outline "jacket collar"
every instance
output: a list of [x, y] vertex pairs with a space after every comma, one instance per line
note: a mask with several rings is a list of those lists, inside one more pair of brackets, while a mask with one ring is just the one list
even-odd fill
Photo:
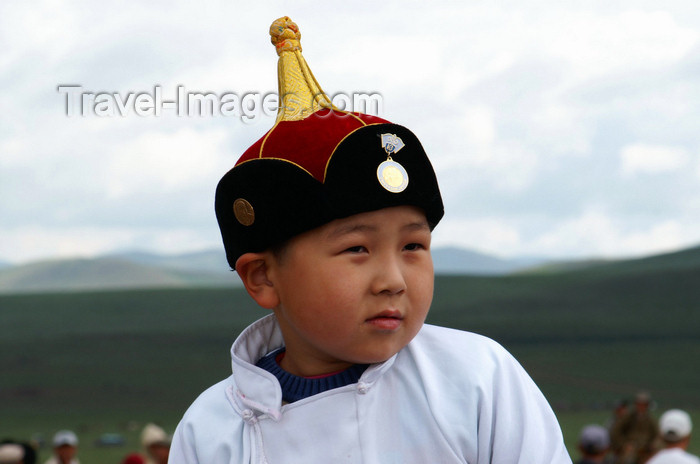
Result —
[[[233, 376], [235, 383], [235, 389], [229, 393], [229, 397], [235, 408], [240, 415], [247, 411], [254, 410], [256, 416], [266, 414], [277, 421], [281, 417], [282, 397], [281, 388], [278, 381], [274, 375], [254, 365], [258, 360], [272, 351], [284, 346], [284, 340], [275, 316], [271, 314], [255, 322], [243, 331], [233, 344], [231, 350]], [[394, 355], [386, 361], [371, 365], [363, 374], [358, 382], [358, 389], [364, 393], [371, 389], [375, 383], [393, 364], [398, 355]]]

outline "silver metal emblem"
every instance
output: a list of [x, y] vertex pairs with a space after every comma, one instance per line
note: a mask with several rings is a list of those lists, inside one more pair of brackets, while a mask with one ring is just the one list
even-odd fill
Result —
[[381, 138], [382, 146], [390, 158], [391, 155], [397, 152], [402, 149], [405, 145], [401, 138], [400, 138], [394, 134], [385, 133], [387, 134], [381, 134]]

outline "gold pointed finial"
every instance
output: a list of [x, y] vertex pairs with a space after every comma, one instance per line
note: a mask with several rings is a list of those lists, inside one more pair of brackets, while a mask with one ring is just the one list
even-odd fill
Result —
[[320, 109], [325, 108], [335, 109], [329, 98], [323, 91], [313, 75], [301, 53], [300, 34], [299, 28], [289, 17], [285, 16], [274, 21], [270, 27], [271, 42], [275, 47], [279, 56], [278, 65], [278, 93], [280, 101], [276, 121], [291, 121], [304, 119]]

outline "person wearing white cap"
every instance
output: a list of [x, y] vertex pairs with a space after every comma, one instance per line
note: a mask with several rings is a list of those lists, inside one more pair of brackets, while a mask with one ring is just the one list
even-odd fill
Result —
[[673, 409], [665, 412], [661, 417], [659, 421], [659, 427], [662, 439], [664, 440], [665, 447], [652, 457], [646, 464], [700, 464], [700, 458], [687, 452], [692, 428], [692, 422], [689, 415], [686, 412], [679, 409]]
[[78, 459], [76, 458], [78, 442], [78, 439], [74, 432], [67, 430], [61, 430], [54, 435], [53, 442], [54, 455], [44, 464], [80, 464]]
[[604, 462], [610, 446], [610, 437], [607, 429], [599, 425], [588, 425], [582, 429], [579, 439], [578, 447], [581, 454], [581, 459], [575, 464], [600, 464]]
[[147, 455], [146, 464], [166, 464], [168, 460], [171, 439], [162, 428], [152, 423], [148, 423], [143, 430], [141, 436], [142, 445], [146, 451]]

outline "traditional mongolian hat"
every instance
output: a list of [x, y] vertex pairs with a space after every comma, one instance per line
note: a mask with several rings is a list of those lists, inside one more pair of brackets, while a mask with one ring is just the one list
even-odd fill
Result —
[[294, 236], [340, 218], [393, 206], [407, 205], [416, 206], [424, 211], [432, 229], [443, 217], [443, 205], [434, 171], [417, 137], [406, 128], [375, 116], [339, 110], [321, 89], [301, 53], [299, 28], [287, 16], [273, 22], [270, 28], [271, 40], [278, 54], [278, 87], [280, 104], [275, 125], [265, 135], [244, 152], [236, 164], [221, 180], [217, 188], [215, 207], [229, 264], [234, 268], [237, 260], [244, 253], [262, 251], [280, 244]]

